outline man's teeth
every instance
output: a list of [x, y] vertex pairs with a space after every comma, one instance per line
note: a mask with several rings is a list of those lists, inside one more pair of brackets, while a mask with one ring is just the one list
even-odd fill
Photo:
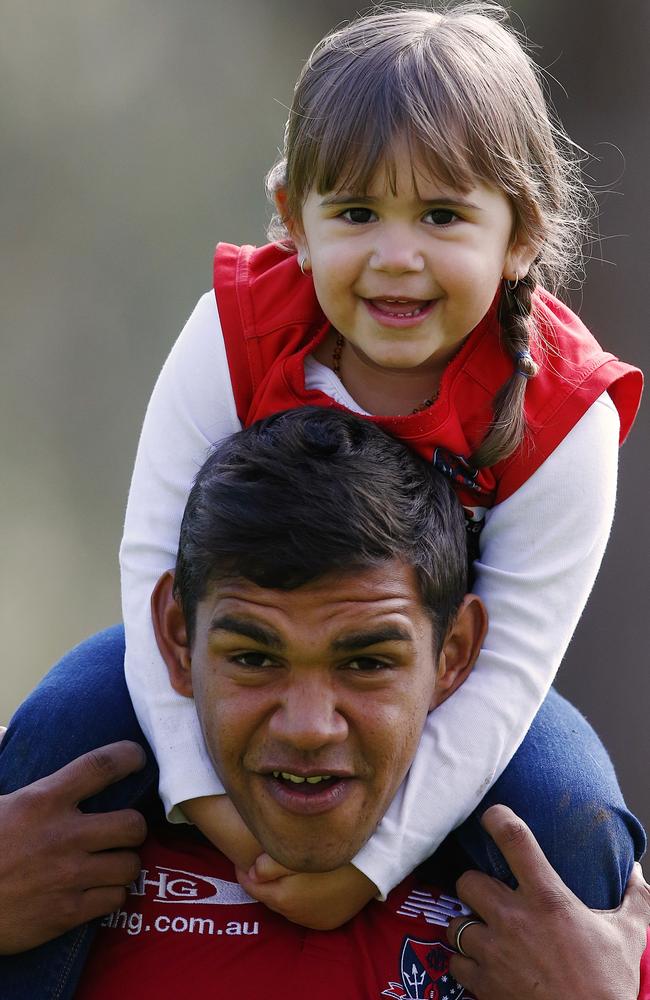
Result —
[[329, 775], [317, 775], [305, 777], [286, 772], [273, 771], [273, 778], [281, 778], [296, 784], [301, 784], [305, 782], [309, 784], [317, 784], [324, 780], [328, 780], [333, 776]]

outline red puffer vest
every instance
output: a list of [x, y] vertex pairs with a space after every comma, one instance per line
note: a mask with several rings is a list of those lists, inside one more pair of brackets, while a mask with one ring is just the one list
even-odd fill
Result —
[[[543, 289], [534, 294], [534, 312], [547, 346], [544, 353], [532, 348], [541, 371], [527, 386], [525, 405], [528, 433], [520, 447], [508, 458], [492, 467], [473, 470], [465, 461], [481, 440], [490, 421], [495, 393], [512, 373], [512, 360], [500, 344], [496, 302], [444, 371], [437, 400], [428, 410], [405, 416], [374, 416], [368, 418], [406, 443], [450, 477], [469, 516], [508, 498], [539, 467], [596, 399], [607, 389], [619, 412], [623, 442], [636, 416], [643, 384], [642, 372], [604, 351], [575, 314]], [[273, 244], [259, 248], [219, 244], [214, 257], [214, 286], [238, 413], [244, 425], [285, 409], [306, 405], [339, 406], [323, 392], [304, 389], [304, 359], [326, 334], [330, 326], [316, 299], [312, 279], [299, 271], [295, 255]]]

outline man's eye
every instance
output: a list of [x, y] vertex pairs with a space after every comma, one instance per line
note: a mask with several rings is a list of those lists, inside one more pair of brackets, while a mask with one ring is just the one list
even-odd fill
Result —
[[274, 661], [262, 652], [252, 651], [238, 654], [233, 657], [233, 661], [246, 667], [261, 668], [272, 666]]
[[449, 225], [459, 218], [456, 213], [449, 209], [439, 208], [441, 209], [433, 209], [428, 212], [424, 218], [431, 221], [434, 226], [444, 227]]
[[371, 222], [375, 214], [370, 209], [362, 207], [353, 207], [355, 208], [350, 208], [341, 213], [341, 217], [354, 224], [365, 224]]
[[357, 672], [374, 673], [378, 672], [383, 669], [387, 669], [390, 665], [382, 660], [369, 656], [367, 657], [357, 657], [346, 664], [347, 668]]

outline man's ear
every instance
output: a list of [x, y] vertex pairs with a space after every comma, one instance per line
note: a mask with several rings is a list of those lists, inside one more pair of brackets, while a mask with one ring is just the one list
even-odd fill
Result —
[[158, 581], [151, 596], [151, 609], [154, 631], [159, 650], [167, 666], [170, 682], [175, 691], [187, 697], [193, 697], [191, 669], [191, 657], [184, 614], [173, 593], [174, 575], [171, 571], [166, 571]]
[[445, 700], [463, 683], [471, 671], [481, 648], [487, 629], [487, 612], [480, 598], [473, 594], [468, 594], [464, 598], [444, 640], [438, 661], [435, 686], [430, 705], [430, 710], [441, 704]]

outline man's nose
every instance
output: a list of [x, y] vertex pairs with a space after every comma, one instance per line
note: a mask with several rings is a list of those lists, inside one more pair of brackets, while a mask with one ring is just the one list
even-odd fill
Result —
[[270, 719], [269, 732], [274, 738], [304, 752], [315, 751], [327, 746], [344, 742], [348, 735], [348, 725], [345, 717], [341, 711], [334, 691], [329, 684], [311, 680], [300, 680], [291, 684], [285, 692], [282, 701], [276, 708]]
[[425, 266], [424, 257], [415, 234], [410, 226], [402, 225], [379, 225], [374, 233], [374, 242], [369, 260], [370, 269], [391, 274], [401, 274], [409, 272], [421, 272]]

